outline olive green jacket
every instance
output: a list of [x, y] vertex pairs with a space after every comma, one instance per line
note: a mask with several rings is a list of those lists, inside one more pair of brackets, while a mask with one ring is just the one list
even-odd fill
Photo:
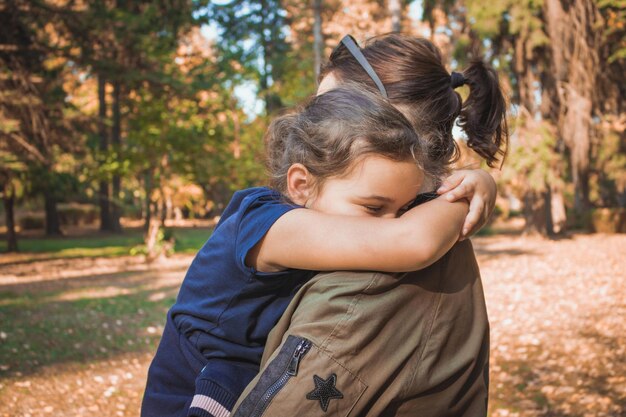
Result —
[[319, 274], [301, 288], [268, 339], [260, 373], [241, 396], [232, 414], [236, 417], [383, 416], [439, 417], [486, 416], [488, 387], [489, 328], [480, 276], [470, 240], [456, 244], [443, 258], [428, 268], [417, 272], [396, 275], [370, 272], [336, 272]]

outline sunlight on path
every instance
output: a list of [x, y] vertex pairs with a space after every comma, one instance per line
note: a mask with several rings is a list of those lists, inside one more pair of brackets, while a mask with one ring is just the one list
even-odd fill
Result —
[[52, 281], [61, 279], [83, 277], [89, 275], [95, 277], [101, 275], [122, 272], [133, 272], [157, 270], [170, 270], [187, 269], [193, 257], [189, 255], [175, 255], [160, 264], [147, 265], [141, 256], [124, 256], [113, 258], [50, 259], [39, 261], [19, 262], [11, 264], [0, 265], [0, 287], [16, 284], [20, 285], [33, 282]]
[[529, 238], [508, 239], [499, 237], [481, 239], [475, 244], [482, 273], [491, 325], [491, 407], [493, 416], [621, 416], [626, 405], [626, 260], [626, 235], [581, 235], [555, 242]]
[[[626, 406], [626, 282], [626, 235], [578, 235], [570, 239], [552, 241], [536, 238], [497, 236], [473, 239], [482, 274], [491, 324], [491, 384], [490, 417], [622, 417]], [[119, 260], [114, 272], [99, 274], [97, 269], [86, 275], [83, 260], [73, 260], [50, 270], [54, 277], [42, 282], [22, 274], [19, 285], [5, 280], [0, 289], [33, 298], [28, 306], [37, 306], [43, 303], [80, 302], [84, 299], [103, 310], [92, 316], [103, 342], [108, 343], [109, 334], [134, 344], [118, 352], [116, 345], [100, 355], [87, 355], [85, 361], [65, 359], [17, 372], [0, 367], [0, 417], [37, 416], [45, 415], [134, 417], [138, 415], [147, 369], [161, 332], [164, 313], [174, 297], [191, 257], [182, 257], [156, 271], [144, 271], [130, 260]], [[117, 316], [125, 311], [108, 310], [108, 299], [122, 303], [139, 303], [139, 318]], [[35, 273], [44, 276], [45, 266], [34, 268]], [[7, 358], [0, 357], [0, 366], [6, 366]], [[11, 303], [11, 297], [0, 298], [0, 302]], [[25, 357], [26, 351], [14, 353]], [[127, 268], [132, 272], [119, 272]]]
[[88, 364], [69, 364], [61, 366], [43, 367], [37, 375], [0, 381], [0, 416], [5, 417], [53, 415], [72, 416], [138, 416], [147, 370], [147, 365], [151, 359], [152, 354], [124, 354], [109, 360], [92, 362]]

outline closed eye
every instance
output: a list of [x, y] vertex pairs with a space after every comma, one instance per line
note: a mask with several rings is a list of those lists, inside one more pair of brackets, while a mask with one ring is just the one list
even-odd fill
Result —
[[382, 209], [382, 207], [380, 206], [371, 206], [365, 205], [366, 210], [373, 213], [379, 213]]

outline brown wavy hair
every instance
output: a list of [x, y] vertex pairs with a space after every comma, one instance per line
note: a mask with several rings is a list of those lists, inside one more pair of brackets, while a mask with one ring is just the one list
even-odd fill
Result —
[[[461, 72], [470, 91], [467, 100], [463, 101], [451, 84], [451, 75], [444, 66], [440, 50], [427, 39], [400, 34], [388, 34], [369, 39], [361, 49], [364, 55], [385, 86], [390, 102], [400, 110], [412, 124], [425, 144], [430, 170], [440, 176], [448, 172], [450, 164], [459, 158], [459, 150], [452, 136], [453, 123], [459, 117], [459, 125], [468, 137], [467, 145], [487, 161], [488, 166], [494, 166], [498, 160], [504, 160], [508, 143], [508, 132], [506, 118], [506, 102], [500, 86], [496, 71], [479, 59], [475, 59]], [[340, 82], [357, 82], [377, 91], [375, 84], [348, 50], [340, 44], [332, 54], [328, 63], [323, 66], [320, 73], [320, 81], [330, 73]]]
[[413, 161], [422, 169], [424, 165], [425, 157], [417, 134], [406, 117], [379, 94], [363, 89], [361, 85], [346, 83], [337, 88], [309, 99], [307, 103], [295, 110], [274, 119], [268, 129], [265, 136], [267, 163], [271, 186], [286, 196], [287, 186], [287, 173], [290, 166], [296, 163], [303, 164], [314, 178], [315, 186], [319, 187], [325, 179], [346, 174], [357, 160], [368, 154], [380, 155], [396, 161]]

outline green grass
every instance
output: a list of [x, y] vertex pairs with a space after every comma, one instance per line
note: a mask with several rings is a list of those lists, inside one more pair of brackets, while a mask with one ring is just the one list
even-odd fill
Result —
[[[143, 243], [143, 232], [139, 230], [129, 230], [120, 235], [107, 235], [95, 233], [88, 236], [75, 237], [27, 238], [19, 239], [18, 244], [21, 253], [45, 253], [50, 254], [50, 258], [106, 257], [113, 257], [129, 254], [132, 248]], [[201, 247], [211, 234], [211, 229], [203, 228], [172, 228], [167, 230], [175, 239], [174, 253], [195, 253]], [[0, 241], [0, 252], [5, 252], [7, 248], [6, 241]]]
[[[125, 280], [137, 273], [118, 273], [110, 276], [105, 284], [89, 284], [79, 289], [63, 288], [45, 291], [32, 290], [0, 293], [0, 376], [33, 373], [39, 366], [66, 362], [85, 363], [127, 352], [153, 352], [160, 337], [167, 309], [174, 303], [178, 285], [155, 289], [153, 272], [128, 286]], [[127, 230], [120, 235], [94, 233], [86, 236], [50, 238], [24, 238], [19, 241], [20, 251], [43, 256], [47, 259], [128, 255], [134, 247], [143, 244], [143, 232], [139, 230]], [[166, 231], [165, 235], [175, 238], [174, 253], [196, 253], [212, 233], [210, 228], [173, 228]], [[0, 245], [0, 251], [7, 249], [3, 241]], [[103, 293], [103, 285], [110, 294]]]
[[[159, 340], [167, 309], [174, 303], [177, 286], [148, 290], [149, 281], [134, 287], [128, 293], [106, 297], [64, 297], [64, 291], [15, 294], [10, 292], [0, 293], [0, 377], [35, 372], [39, 366], [68, 362], [87, 363], [95, 359], [100, 359], [126, 352], [153, 352]], [[99, 288], [89, 288], [90, 294], [98, 294]], [[157, 292], [161, 293], [161, 297], [152, 297]]]
[[[56, 237], [26, 238], [17, 240], [21, 252], [38, 253], [57, 253], [60, 257], [69, 256], [76, 256], [82, 249], [87, 253], [97, 250], [105, 249], [110, 252], [123, 251], [124, 249], [141, 243], [143, 239], [141, 232], [136, 231], [132, 231], [119, 235], [95, 235], [84, 237]], [[0, 250], [6, 250], [6, 242], [2, 241], [0, 244]]]
[[[164, 323], [167, 309], [174, 303], [178, 285], [155, 289], [153, 272], [129, 287], [125, 284], [126, 278], [137, 273], [119, 273], [111, 276], [106, 283], [107, 290], [113, 288], [112, 295], [103, 296], [101, 283], [80, 287], [79, 293], [76, 289], [64, 289], [52, 291], [0, 292], [0, 376], [36, 372], [40, 365], [68, 362], [84, 363], [126, 352], [154, 352], [161, 334], [160, 328]], [[139, 230], [127, 230], [123, 235], [95, 234], [89, 236], [49, 238], [24, 238], [19, 241], [20, 250], [25, 253], [44, 254], [47, 259], [128, 255], [133, 247], [143, 244], [143, 232]], [[212, 233], [210, 228], [172, 228], [165, 233], [175, 239], [174, 253], [196, 253]], [[0, 245], [0, 251], [6, 250], [6, 245], [4, 241]]]
[[174, 247], [175, 253], [195, 253], [200, 249], [211, 235], [212, 229], [202, 229], [198, 228], [194, 229], [190, 228], [181, 228], [177, 229], [169, 229], [168, 232], [172, 234], [175, 240], [175, 245]]

